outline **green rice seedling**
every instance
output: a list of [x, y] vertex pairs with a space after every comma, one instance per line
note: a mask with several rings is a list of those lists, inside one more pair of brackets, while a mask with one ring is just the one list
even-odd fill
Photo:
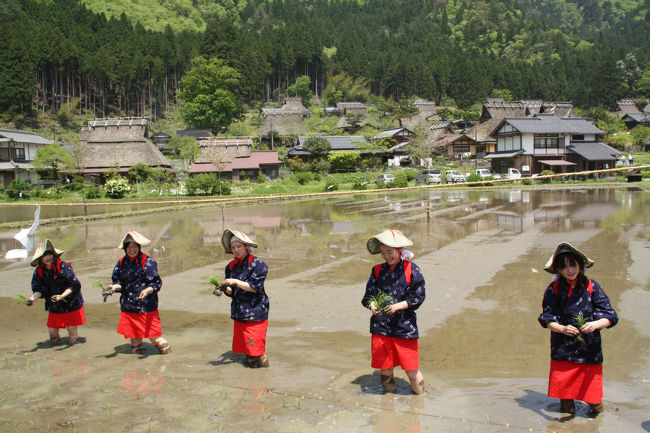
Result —
[[[578, 313], [573, 316], [574, 320], [576, 320], [577, 324], [577, 327], [579, 330], [589, 321], [588, 317], [583, 316], [582, 312]], [[574, 338], [583, 346], [585, 346], [585, 341], [583, 335], [584, 334], [580, 331], [580, 333]]]
[[26, 303], [28, 302], [28, 298], [21, 294], [16, 294], [14, 297], [15, 302], [18, 303]]
[[106, 302], [107, 298], [113, 294], [113, 291], [109, 289], [99, 280], [95, 280], [94, 282], [93, 280], [93, 286], [98, 287], [102, 290], [102, 295], [104, 304]]
[[387, 294], [382, 291], [380, 291], [375, 294], [371, 296], [368, 301], [367, 305], [368, 309], [373, 302], [376, 310], [383, 314], [383, 310], [394, 302], [393, 298]]
[[210, 276], [208, 280], [210, 283], [214, 285], [213, 294], [216, 296], [221, 296], [226, 287], [219, 278], [214, 276]]

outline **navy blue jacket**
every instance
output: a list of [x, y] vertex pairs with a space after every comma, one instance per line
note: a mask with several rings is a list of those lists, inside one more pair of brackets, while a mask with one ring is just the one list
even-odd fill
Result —
[[[58, 260], [50, 271], [40, 265], [35, 268], [31, 282], [32, 292], [41, 292], [45, 302], [45, 309], [52, 313], [65, 313], [75, 311], [82, 307], [84, 302], [81, 292], [81, 286], [70, 264]], [[68, 295], [63, 301], [55, 302], [50, 301], [52, 296], [61, 294], [68, 288], [72, 290], [72, 294]]]
[[389, 264], [385, 262], [381, 266], [378, 278], [377, 279], [372, 271], [366, 286], [365, 294], [361, 302], [364, 307], [369, 308], [370, 297], [382, 291], [392, 297], [394, 303], [406, 301], [409, 309], [398, 311], [391, 315], [372, 315], [370, 321], [370, 333], [401, 338], [419, 338], [416, 313], [415, 312], [425, 300], [425, 282], [420, 270], [416, 263], [411, 263], [411, 283], [408, 287], [404, 272], [404, 261], [402, 260], [391, 270]]
[[247, 254], [241, 262], [236, 259], [232, 261], [226, 266], [225, 273], [226, 278], [232, 278], [247, 282], [257, 293], [253, 293], [237, 288], [231, 288], [233, 295], [227, 295], [232, 297], [231, 308], [231, 319], [244, 322], [250, 321], [254, 322], [267, 320], [269, 311], [269, 299], [265, 292], [264, 285], [268, 270], [267, 265], [259, 258]]
[[[132, 261], [127, 254], [119, 260], [114, 268], [112, 276], [112, 284], [121, 284], [120, 299], [121, 311], [133, 313], [146, 313], [158, 310], [158, 293], [162, 286], [162, 281], [158, 273], [156, 261], [150, 257], [145, 255], [144, 267], [142, 266], [143, 260], [143, 255], [141, 251]], [[148, 287], [154, 288], [154, 292], [141, 301], [136, 300], [140, 293]]]
[[[572, 325], [579, 329], [575, 316], [581, 313], [589, 322], [605, 318], [610, 320], [612, 328], [618, 321], [618, 317], [602, 287], [596, 281], [592, 280], [593, 292], [590, 296], [588, 289], [575, 287], [571, 292], [572, 297], [568, 298], [570, 286], [564, 278], [558, 278], [558, 295], [555, 294], [554, 283], [550, 284], [545, 291], [543, 301], [543, 311], [538, 320], [540, 324], [545, 328], [549, 322], [556, 322], [562, 325]], [[591, 333], [582, 335], [585, 342], [584, 346], [575, 338], [551, 331], [551, 358], [555, 360], [562, 360], [576, 363], [597, 364], [603, 362], [600, 330]]]

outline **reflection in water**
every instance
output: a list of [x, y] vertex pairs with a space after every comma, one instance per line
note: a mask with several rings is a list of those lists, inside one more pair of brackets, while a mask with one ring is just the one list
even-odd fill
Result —
[[[224, 228], [238, 228], [253, 237], [260, 246], [255, 252], [270, 266], [268, 282], [274, 319], [292, 324], [281, 329], [270, 323], [271, 341], [279, 335], [291, 337], [302, 327], [316, 334], [343, 330], [356, 337], [366, 331], [367, 318], [358, 303], [375, 257], [369, 255], [364, 246], [369, 237], [388, 227], [399, 229], [414, 241], [413, 250], [427, 280], [427, 301], [417, 315], [421, 326], [421, 362], [426, 376], [439, 380], [442, 395], [449, 396], [461, 381], [479, 378], [452, 398], [448, 410], [444, 402], [423, 411], [433, 415], [463, 411], [463, 417], [484, 419], [477, 400], [501, 421], [513, 422], [515, 416], [544, 423], [540, 430], [581, 432], [606, 430], [609, 418], [625, 413], [625, 421], [637, 428], [648, 418], [637, 406], [649, 403], [642, 376], [647, 369], [650, 321], [647, 317], [649, 285], [650, 206], [648, 194], [625, 188], [586, 189], [578, 187], [543, 191], [508, 188], [496, 190], [426, 190], [246, 206], [220, 207], [92, 222], [70, 226], [39, 226], [35, 242], [50, 238], [65, 251], [64, 259], [71, 262], [86, 291], [94, 278], [107, 282], [116, 259], [124, 253], [116, 248], [125, 230], [136, 229], [153, 241], [148, 251], [157, 260], [164, 285], [161, 301], [178, 308], [178, 316], [188, 317], [182, 328], [191, 332], [198, 307], [210, 302], [209, 314], [228, 316], [228, 309], [212, 299], [188, 296], [208, 289], [192, 287], [192, 274], [221, 272], [228, 258], [219, 242]], [[620, 325], [604, 334], [606, 404], [613, 401], [604, 417], [587, 421], [582, 415], [567, 423], [559, 423], [545, 394], [544, 379], [548, 372], [548, 335], [536, 322], [543, 290], [550, 277], [540, 270], [558, 241], [568, 241], [587, 251], [597, 265], [590, 272], [605, 288], [621, 318]], [[370, 424], [374, 431], [419, 431], [429, 425], [409, 405], [437, 398], [433, 393], [422, 400], [408, 396], [381, 399], [381, 406]], [[324, 344], [321, 335], [318, 350], [309, 345], [309, 368], [348, 369], [346, 354], [353, 349], [336, 339]], [[28, 288], [32, 270], [27, 263], [0, 260], [0, 295], [8, 297]], [[122, 380], [122, 389], [128, 393], [166, 393], [165, 372], [129, 371]], [[267, 380], [282, 391], [302, 384], [290, 372], [281, 383], [272, 383], [276, 371], [292, 371], [290, 358], [268, 378], [243, 376], [236, 379], [257, 392], [267, 386]], [[16, 246], [11, 237], [15, 230], [0, 237], [0, 256]], [[250, 412], [265, 411], [254, 394], [244, 402]], [[535, 397], [516, 402], [517, 392], [526, 389]], [[297, 340], [287, 337], [287, 353]], [[218, 365], [218, 372], [230, 366]]]

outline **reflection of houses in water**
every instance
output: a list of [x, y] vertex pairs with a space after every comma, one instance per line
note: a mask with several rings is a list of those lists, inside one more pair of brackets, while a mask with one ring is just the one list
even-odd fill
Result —
[[596, 203], [588, 203], [570, 212], [568, 216], [573, 226], [579, 225], [586, 228], [591, 227], [599, 227], [601, 221], [611, 217], [617, 211], [617, 205], [612, 202], [600, 202]]
[[517, 233], [521, 233], [523, 230], [524, 222], [524, 218], [519, 214], [514, 212], [508, 211], [495, 211], [494, 213], [497, 218], [497, 226], [501, 229], [503, 229]]

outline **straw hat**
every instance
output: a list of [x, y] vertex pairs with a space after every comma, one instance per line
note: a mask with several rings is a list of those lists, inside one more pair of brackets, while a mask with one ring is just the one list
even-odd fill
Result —
[[150, 240], [134, 230], [130, 230], [126, 232], [117, 248], [124, 249], [126, 245], [132, 241], [142, 246], [150, 245], [151, 241]]
[[546, 264], [544, 268], [549, 273], [555, 274], [557, 271], [553, 265], [555, 258], [559, 255], [565, 253], [572, 253], [579, 257], [583, 263], [585, 268], [591, 267], [595, 263], [575, 247], [568, 243], [562, 241], [556, 248], [553, 254], [549, 259]]
[[234, 236], [241, 242], [249, 246], [256, 248], [257, 244], [245, 234], [241, 231], [235, 230], [225, 229], [222, 235], [222, 244], [224, 248], [226, 253], [232, 253], [230, 246], [231, 240]]
[[36, 248], [34, 255], [31, 262], [31, 266], [35, 267], [38, 266], [39, 260], [48, 250], [59, 256], [64, 252], [55, 248], [50, 240], [46, 239], [45, 241], [40, 243]]
[[380, 253], [380, 243], [394, 248], [400, 248], [413, 245], [412, 241], [405, 237], [401, 231], [389, 229], [381, 233], [370, 238], [367, 242], [367, 249], [372, 254], [376, 254]]

